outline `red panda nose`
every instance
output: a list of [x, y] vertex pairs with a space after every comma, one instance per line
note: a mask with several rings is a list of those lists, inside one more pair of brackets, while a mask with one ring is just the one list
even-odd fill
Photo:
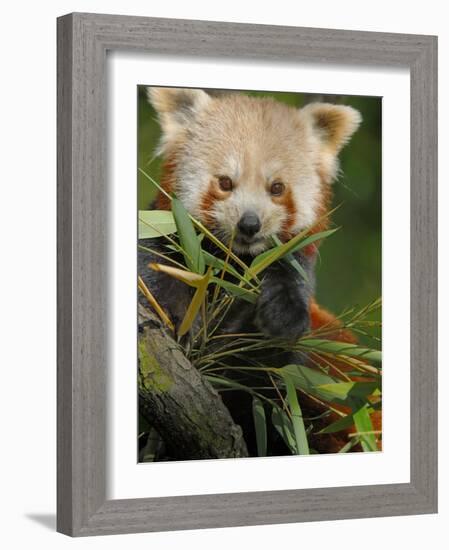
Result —
[[239, 221], [237, 225], [238, 229], [241, 233], [247, 237], [252, 237], [260, 230], [261, 226], [260, 220], [256, 213], [251, 211], [246, 211], [242, 216]]

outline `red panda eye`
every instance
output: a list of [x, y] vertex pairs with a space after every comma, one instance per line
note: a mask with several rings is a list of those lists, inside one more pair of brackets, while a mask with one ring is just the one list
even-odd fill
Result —
[[275, 196], [279, 196], [282, 195], [285, 189], [285, 185], [281, 182], [280, 181], [276, 181], [271, 184], [270, 193]]
[[232, 191], [233, 187], [233, 183], [231, 178], [227, 176], [218, 176], [218, 181], [219, 185], [222, 190], [227, 192]]

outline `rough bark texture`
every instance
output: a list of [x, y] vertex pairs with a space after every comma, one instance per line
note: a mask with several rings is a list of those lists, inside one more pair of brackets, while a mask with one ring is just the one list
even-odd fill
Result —
[[139, 304], [139, 391], [141, 408], [170, 449], [170, 454], [176, 459], [187, 459], [245, 457], [248, 453], [240, 426], [236, 425], [220, 397], [207, 380], [193, 367], [177, 344], [165, 330], [156, 315]]

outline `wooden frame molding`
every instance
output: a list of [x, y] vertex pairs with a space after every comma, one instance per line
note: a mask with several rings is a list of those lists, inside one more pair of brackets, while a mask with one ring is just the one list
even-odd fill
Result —
[[[429, 36], [363, 32], [75, 13], [58, 18], [58, 487], [57, 530], [75, 536], [203, 528], [431, 513], [437, 511], [437, 38]], [[106, 222], [107, 210], [106, 155], [106, 55], [107, 50], [132, 50], [149, 53], [208, 57], [380, 65], [409, 67], [411, 75], [411, 476], [411, 483], [365, 486], [118, 500], [106, 501], [106, 400], [105, 387], [108, 358], [106, 352], [107, 272]]]

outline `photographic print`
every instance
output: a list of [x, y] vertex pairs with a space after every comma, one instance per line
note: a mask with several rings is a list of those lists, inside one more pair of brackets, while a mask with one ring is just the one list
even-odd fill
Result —
[[139, 418], [137, 440], [139, 462], [366, 452], [382, 451], [381, 276], [381, 245], [382, 101], [380, 97], [158, 87], [138, 85], [137, 220], [138, 368]]

